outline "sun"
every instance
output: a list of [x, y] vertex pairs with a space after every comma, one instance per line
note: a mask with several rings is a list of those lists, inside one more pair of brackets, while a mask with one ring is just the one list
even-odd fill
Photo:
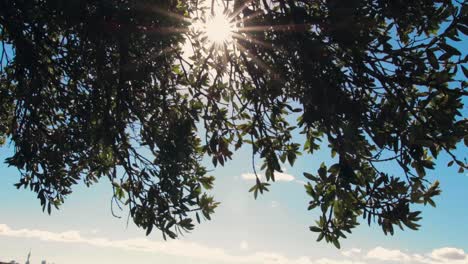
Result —
[[233, 34], [235, 30], [235, 25], [228, 16], [221, 14], [217, 15], [214, 15], [207, 19], [205, 23], [202, 26], [202, 30], [206, 35], [209, 41], [213, 43], [218, 45], [231, 42], [233, 37]]

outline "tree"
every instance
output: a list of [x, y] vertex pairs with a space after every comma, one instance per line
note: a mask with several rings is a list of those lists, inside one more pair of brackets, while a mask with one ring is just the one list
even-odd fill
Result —
[[[298, 154], [316, 152], [321, 141], [327, 141], [336, 164], [322, 165], [317, 173], [305, 172], [304, 176], [311, 181], [304, 186], [311, 199], [309, 209], [319, 207], [323, 215], [310, 229], [338, 247], [340, 238], [357, 226], [360, 217], [380, 225], [385, 233], [393, 234], [394, 226], [417, 229], [420, 212], [412, 210], [411, 205], [421, 203], [434, 205], [432, 198], [440, 193], [438, 182], [431, 183], [426, 178], [426, 170], [434, 169], [434, 161], [442, 151], [448, 153], [461, 173], [468, 165], [452, 152], [455, 148], [468, 143], [468, 124], [463, 113], [463, 99], [466, 94], [467, 57], [451, 43], [461, 41], [468, 30], [468, 8], [465, 3], [447, 0], [396, 1], [392, 0], [307, 1], [273, 0], [211, 2], [211, 7], [194, 0], [142, 0], [138, 1], [44, 0], [14, 1], [0, 0], [0, 24], [2, 45], [0, 92], [0, 137], [14, 145], [14, 155], [6, 160], [7, 164], [18, 168], [22, 175], [16, 187], [29, 188], [37, 193], [44, 210], [60, 206], [80, 179], [89, 186], [105, 176], [111, 180], [115, 204], [128, 206], [133, 221], [149, 233], [155, 227], [171, 238], [194, 227], [192, 219], [209, 218], [218, 203], [203, 191], [211, 188], [214, 180], [200, 164], [202, 157], [211, 157], [214, 166], [223, 165], [243, 143], [252, 146], [252, 159], [261, 158], [267, 181], [258, 178], [251, 190], [255, 196], [266, 191], [276, 172], [281, 172], [281, 162], [293, 165]], [[190, 25], [215, 13], [215, 3], [222, 3], [223, 11], [236, 25], [233, 42], [213, 43]], [[390, 175], [379, 167], [379, 163], [394, 164], [401, 168], [401, 175]], [[189, 58], [181, 55], [184, 41], [190, 41], [193, 52]], [[300, 130], [306, 142], [296, 142], [291, 133]]]

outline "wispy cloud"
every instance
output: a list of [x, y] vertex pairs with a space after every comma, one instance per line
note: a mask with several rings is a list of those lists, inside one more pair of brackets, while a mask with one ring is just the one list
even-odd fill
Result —
[[342, 251], [341, 253], [342, 255], [347, 257], [351, 257], [359, 255], [362, 251], [361, 249], [357, 248], [350, 248], [352, 249]]
[[[296, 179], [294, 176], [285, 172], [276, 172], [274, 173], [275, 181], [289, 182], [293, 182], [302, 185], [308, 184], [305, 181]], [[247, 181], [251, 181], [256, 180], [256, 177], [254, 173], [244, 173], [240, 175], [242, 179]], [[262, 173], [257, 173], [258, 176], [261, 181], [266, 181], [265, 175]], [[283, 171], [285, 171], [284, 168]]]
[[270, 205], [272, 209], [273, 208], [277, 208], [279, 206], [279, 202], [275, 201], [271, 201]]
[[[86, 237], [82, 235], [77, 231], [53, 232], [35, 229], [14, 229], [4, 224], [0, 224], [0, 236], [6, 237], [38, 239], [44, 241], [68, 243], [81, 243], [99, 247], [112, 248], [121, 250], [138, 251], [192, 258], [209, 261], [217, 262], [240, 263], [288, 264], [347, 264], [352, 262], [330, 262], [326, 259], [312, 260], [308, 257], [290, 258], [278, 253], [270, 252], [258, 252], [248, 255], [232, 255], [223, 249], [214, 247], [210, 247], [197, 243], [180, 240], [173, 240], [164, 242], [160, 241], [153, 241], [146, 238], [137, 238], [121, 240], [112, 240], [101, 237]], [[241, 244], [241, 248], [248, 248], [247, 242]]]
[[413, 254], [407, 253], [397, 249], [388, 249], [381, 247], [377, 247], [367, 252], [364, 258], [383, 261], [391, 261], [401, 263], [412, 263], [435, 264], [439, 264], [444, 263], [449, 264], [468, 264], [468, 254], [461, 249], [445, 247], [444, 248], [434, 249], [431, 253], [422, 255], [420, 254]]
[[[274, 173], [275, 181], [281, 181], [290, 182], [295, 180], [295, 177], [292, 175], [285, 173], [276, 172]], [[256, 178], [255, 174], [253, 173], [243, 173], [242, 175], [241, 173], [241, 178], [245, 180], [255, 180]], [[264, 174], [260, 173], [257, 174], [261, 180], [265, 180], [265, 178]]]
[[[353, 248], [342, 252], [346, 259], [333, 259], [325, 258], [315, 259], [305, 256], [294, 258], [290, 257], [274, 252], [256, 252], [246, 255], [234, 255], [222, 248], [206, 246], [198, 243], [180, 240], [172, 240], [167, 242], [150, 240], [146, 238], [138, 238], [118, 240], [113, 240], [103, 237], [91, 237], [83, 236], [80, 232], [73, 230], [62, 232], [56, 232], [34, 229], [14, 229], [4, 224], [0, 224], [0, 237], [7, 237], [37, 239], [44, 241], [67, 243], [80, 243], [98, 247], [112, 248], [122, 250], [145, 252], [185, 257], [206, 261], [236, 263], [277, 264], [367, 264], [379, 262], [384, 263], [388, 261], [395, 263], [452, 264], [468, 264], [468, 255], [463, 249], [451, 248], [440, 248], [424, 255], [407, 253], [397, 249], [388, 249], [381, 247], [377, 247], [366, 252], [360, 249]], [[240, 245], [240, 249], [249, 249], [247, 241], [242, 241]]]

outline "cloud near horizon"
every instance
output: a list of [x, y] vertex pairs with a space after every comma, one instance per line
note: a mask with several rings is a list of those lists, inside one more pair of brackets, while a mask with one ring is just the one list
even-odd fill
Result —
[[410, 263], [437, 264], [441, 263], [452, 264], [468, 264], [468, 253], [465, 253], [463, 249], [452, 248], [450, 247], [446, 247], [435, 249], [430, 253], [422, 255], [420, 254], [412, 254], [395, 249], [388, 249], [381, 247], [377, 247], [367, 252], [365, 256], [366, 259], [378, 260], [387, 262], [389, 261], [397, 263]]
[[[366, 252], [362, 249], [354, 248], [342, 251], [342, 255], [347, 258], [343, 259], [331, 259], [327, 258], [313, 259], [307, 256], [301, 256], [293, 258], [274, 252], [255, 252], [243, 255], [233, 255], [224, 249], [215, 247], [211, 247], [197, 243], [182, 240], [160, 241], [155, 241], [144, 238], [135, 238], [119, 240], [113, 240], [103, 237], [85, 237], [80, 232], [73, 230], [62, 232], [56, 232], [34, 229], [14, 229], [5, 224], [0, 224], [0, 237], [24, 238], [37, 239], [44, 241], [67, 243], [80, 243], [98, 247], [110, 248], [123, 250], [144, 252], [186, 257], [217, 262], [240, 263], [285, 264], [369, 264], [379, 262], [385, 263], [446, 264], [468, 264], [468, 254], [462, 249], [453, 248], [447, 247], [435, 249], [431, 252], [423, 255], [407, 253], [396, 249], [388, 249], [381, 247], [377, 247]], [[241, 249], [248, 250], [248, 241], [242, 241]]]

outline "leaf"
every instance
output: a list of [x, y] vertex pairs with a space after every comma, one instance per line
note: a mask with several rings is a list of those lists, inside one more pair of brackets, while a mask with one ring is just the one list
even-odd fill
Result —
[[434, 169], [434, 164], [435, 166], [434, 162], [433, 162], [429, 160], [422, 160], [421, 162], [423, 166], [430, 169]]
[[434, 69], [438, 70], [439, 68], [439, 64], [437, 59], [433, 52], [429, 49], [428, 49], [426, 53], [430, 64]]
[[[153, 227], [153, 223], [151, 223], [147, 226], [146, 235], [147, 237], [152, 231]], [[168, 232], [167, 230], [166, 232]]]
[[338, 239], [337, 240], [336, 238], [332, 240], [333, 243], [336, 248], [340, 249], [340, 247], [341, 247], [339, 242]]
[[315, 232], [320, 232], [324, 231], [320, 228], [316, 226], [311, 226], [309, 227], [310, 231]]
[[321, 167], [319, 168], [318, 173], [320, 177], [322, 180], [326, 179], [327, 173], [327, 167], [322, 163]]
[[457, 29], [465, 35], [468, 35], [468, 27], [464, 25], [460, 24], [457, 26]]
[[468, 78], [468, 69], [466, 68], [462, 65], [461, 66], [462, 70], [464, 74], [465, 78]]
[[328, 169], [328, 173], [329, 172], [333, 175], [337, 175], [339, 174], [341, 165], [337, 163], [335, 164], [334, 164]]
[[319, 242], [323, 239], [325, 234], [324, 233], [320, 233], [316, 241]]
[[456, 55], [461, 56], [461, 52], [459, 51], [455, 48], [447, 44], [441, 43], [440, 42], [439, 46], [448, 53], [453, 54], [451, 55]]
[[293, 151], [289, 151], [291, 152], [288, 152], [287, 156], [289, 164], [292, 166], [293, 166], [296, 159], [296, 155]]
[[445, 53], [440, 56], [439, 55], [439, 60], [443, 60], [444, 61], [450, 59], [452, 56], [452, 54], [447, 52], [448, 53]]
[[435, 202], [431, 199], [430, 198], [426, 201], [433, 207], [437, 207], [436, 206]]
[[303, 175], [308, 179], [313, 181], [317, 181], [318, 179], [318, 178], [309, 173], [304, 172]]

